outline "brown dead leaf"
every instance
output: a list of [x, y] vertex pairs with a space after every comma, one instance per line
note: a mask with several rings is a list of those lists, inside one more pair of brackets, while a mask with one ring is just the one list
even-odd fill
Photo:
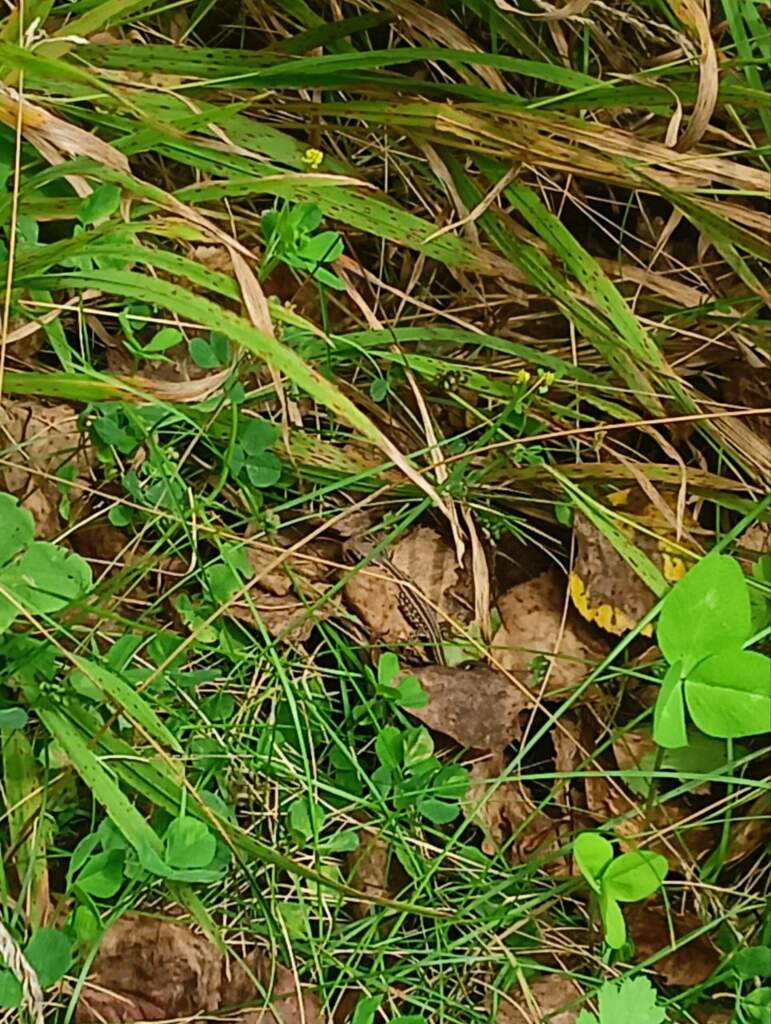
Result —
[[[393, 895], [394, 888], [390, 883], [391, 877], [397, 869], [388, 844], [379, 834], [363, 828], [358, 831], [359, 847], [346, 856], [349, 884], [364, 895], [380, 899]], [[371, 904], [366, 901], [358, 901], [352, 906], [356, 916], [362, 917], [370, 910]]]
[[509, 779], [496, 785], [496, 781], [505, 769], [505, 759], [500, 752], [474, 764], [470, 773], [470, 784], [464, 802], [466, 812], [484, 833], [482, 850], [490, 856], [511, 839], [510, 852], [513, 863], [520, 863], [539, 858], [549, 858], [546, 869], [553, 873], [566, 873], [567, 867], [565, 859], [552, 857], [563, 844], [568, 825], [536, 810], [536, 806], [524, 785]]
[[763, 792], [746, 808], [742, 809], [741, 814], [737, 813], [731, 830], [731, 836], [725, 862], [731, 864], [736, 863], [752, 853], [767, 841], [771, 832], [771, 794]]
[[[702, 923], [696, 915], [690, 912], [671, 914], [672, 936], [666, 912], [663, 906], [655, 900], [631, 905], [625, 911], [627, 928], [635, 946], [635, 962], [639, 963], [672, 946], [672, 939], [679, 941], [700, 928]], [[687, 987], [699, 984], [709, 977], [720, 961], [719, 953], [705, 933], [658, 959], [651, 968], [662, 977], [668, 986]]]
[[70, 497], [73, 501], [82, 493], [94, 458], [92, 446], [77, 427], [77, 412], [73, 407], [63, 404], [47, 406], [36, 401], [14, 402], [5, 401], [0, 407], [0, 488], [13, 493], [34, 517], [38, 539], [52, 539], [60, 533], [62, 526], [59, 510], [62, 497], [56, 477], [61, 474], [68, 484]]
[[[78, 1002], [76, 1020], [81, 1024], [122, 1024], [187, 1017], [192, 1021], [200, 1020], [199, 1015], [250, 1002], [258, 1008], [242, 1011], [241, 1024], [321, 1024], [320, 1006], [316, 997], [308, 989], [298, 988], [293, 973], [281, 965], [271, 965], [262, 953], [256, 952], [247, 958], [248, 970], [239, 964], [231, 968], [210, 940], [173, 921], [131, 914], [123, 917], [107, 930]], [[253, 979], [271, 994], [269, 1008]]]
[[502, 997], [494, 1024], [576, 1024], [578, 1009], [562, 1009], [578, 1001], [582, 993], [575, 983], [563, 975], [552, 974], [547, 976], [542, 976], [528, 982], [529, 1000], [521, 989]]
[[293, 594], [279, 596], [268, 593], [258, 587], [251, 587], [248, 598], [228, 605], [223, 612], [227, 616], [252, 626], [258, 626], [262, 624], [271, 636], [293, 643], [301, 643], [308, 639], [315, 625], [332, 615], [335, 605], [334, 600], [327, 601], [311, 611], [310, 606], [323, 591], [304, 600]]
[[[395, 543], [388, 553], [389, 560], [398, 574], [421, 594], [429, 607], [437, 609], [452, 618], [469, 622], [470, 616], [455, 597], [453, 592], [459, 580], [459, 574], [453, 549], [446, 543], [439, 533], [427, 527], [419, 527], [407, 533]], [[373, 634], [387, 643], [403, 643], [415, 637], [415, 628], [404, 609], [403, 584], [399, 579], [391, 579], [386, 570], [374, 564], [361, 569], [344, 587], [345, 600]], [[351, 543], [351, 549], [362, 555], [365, 550]]]
[[[573, 603], [583, 617], [609, 632], [619, 635], [632, 628], [656, 603], [657, 597], [620, 555], [597, 527], [578, 512], [574, 522], [574, 533], [577, 544], [577, 555], [570, 578], [570, 592]], [[636, 519], [649, 532], [642, 532], [620, 522], [616, 524], [661, 572], [666, 580], [674, 583], [683, 576], [687, 568], [675, 540], [677, 495], [660, 494], [657, 506], [638, 488], [630, 488], [610, 495], [610, 504], [626, 516]], [[682, 521], [687, 530], [697, 525], [687, 513]], [[650, 636], [653, 629], [649, 625], [643, 632]]]
[[481, 664], [476, 664], [466, 668], [454, 668], [436, 665], [416, 669], [413, 674], [418, 678], [429, 697], [428, 705], [421, 708], [409, 708], [408, 712], [429, 727], [452, 738], [463, 747], [482, 750], [501, 750], [520, 735], [519, 713], [528, 705], [527, 697], [504, 675]]
[[676, 798], [657, 803], [648, 809], [630, 795], [617, 788], [611, 788], [606, 778], [588, 778], [584, 780], [587, 809], [593, 813], [593, 821], [605, 821], [622, 817], [613, 827], [623, 851], [638, 849], [644, 836], [646, 849], [664, 855], [675, 870], [682, 867], [683, 858], [699, 861], [715, 848], [716, 834], [714, 827], [699, 824], [690, 806], [683, 800]]
[[546, 683], [546, 694], [575, 688], [592, 668], [594, 663], [606, 653], [606, 647], [572, 609], [568, 609], [564, 630], [561, 630], [564, 612], [565, 588], [557, 570], [551, 570], [531, 580], [512, 587], [497, 601], [503, 624], [493, 639], [492, 652], [502, 667], [511, 672], [522, 682], [538, 693], [543, 676], [533, 664], [535, 658], [545, 657], [551, 668]]

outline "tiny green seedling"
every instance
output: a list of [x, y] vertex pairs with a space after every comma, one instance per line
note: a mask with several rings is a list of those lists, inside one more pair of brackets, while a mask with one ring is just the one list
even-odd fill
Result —
[[647, 898], [658, 888], [667, 874], [668, 864], [664, 856], [648, 851], [634, 851], [615, 856], [613, 845], [609, 840], [594, 832], [586, 832], [578, 836], [574, 845], [574, 852], [577, 864], [596, 895], [604, 925], [606, 942], [611, 949], [620, 949], [626, 940], [626, 926], [619, 904], [623, 902], [634, 902]]
[[661, 1024], [666, 1018], [666, 1011], [656, 1003], [656, 994], [650, 982], [645, 978], [634, 978], [617, 983], [605, 982], [598, 992], [599, 1016], [587, 1010], [582, 1010], [577, 1019], [577, 1024]]
[[655, 707], [653, 736], [657, 744], [668, 749], [687, 745], [686, 706], [693, 721], [703, 733], [716, 738], [734, 738], [765, 733], [771, 728], [771, 659], [761, 653], [745, 649], [753, 630], [750, 591], [740, 565], [729, 556], [709, 555], [695, 565], [670, 591], [663, 602], [657, 628], [657, 644], [669, 664]]
[[345, 283], [323, 264], [332, 263], [342, 254], [344, 247], [340, 233], [332, 230], [318, 231], [323, 219], [322, 210], [314, 203], [287, 204], [278, 209], [264, 214], [261, 225], [266, 247], [261, 267], [261, 278], [265, 278], [277, 263], [282, 261], [291, 267], [309, 274], [319, 283], [336, 290], [345, 290]]

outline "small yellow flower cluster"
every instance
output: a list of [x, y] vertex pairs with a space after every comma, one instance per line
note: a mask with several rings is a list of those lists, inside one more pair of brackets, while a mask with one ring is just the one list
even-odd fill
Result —
[[556, 378], [554, 371], [539, 371], [539, 385], [538, 390], [540, 394], [545, 394], [553, 384]]
[[303, 163], [311, 170], [318, 170], [324, 159], [324, 155], [321, 150], [314, 148], [308, 148], [303, 157]]
[[524, 369], [519, 369], [515, 376], [515, 380], [516, 384], [521, 385], [528, 384], [531, 378], [531, 374], [528, 370]]

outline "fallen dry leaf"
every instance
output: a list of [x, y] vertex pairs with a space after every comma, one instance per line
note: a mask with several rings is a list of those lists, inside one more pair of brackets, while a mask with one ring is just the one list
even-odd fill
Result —
[[[577, 553], [570, 577], [570, 592], [573, 603], [583, 617], [611, 633], [620, 634], [632, 628], [656, 603], [657, 597], [620, 555], [597, 527], [581, 514], [577, 512], [574, 523]], [[637, 488], [618, 492], [610, 497], [610, 503], [620, 512], [639, 521], [649, 532], [644, 533], [619, 522], [615, 523], [661, 572], [666, 580], [674, 582], [683, 576], [687, 568], [674, 543], [675, 511], [668, 518]], [[676, 505], [676, 497], [668, 494], [664, 499], [665, 507], [670, 503]], [[696, 526], [691, 516], [685, 516], [684, 521], [686, 527]], [[645, 627], [644, 634], [650, 635], [653, 627]]]
[[528, 705], [528, 698], [504, 675], [481, 664], [476, 664], [466, 668], [453, 668], [439, 665], [417, 668], [413, 673], [420, 681], [429, 698], [427, 706], [420, 708], [408, 708], [408, 712], [429, 727], [452, 738], [463, 747], [482, 750], [501, 750], [520, 735], [519, 713]]
[[[455, 620], [468, 621], [472, 617], [453, 593], [460, 576], [453, 550], [437, 531], [426, 527], [419, 527], [405, 534], [388, 551], [389, 561], [400, 577], [421, 594], [428, 606]], [[377, 637], [387, 643], [405, 643], [415, 637], [416, 629], [404, 600], [405, 587], [400, 580], [390, 578], [386, 570], [374, 564], [361, 569], [345, 586], [344, 595], [347, 602], [368, 629]], [[351, 543], [350, 548], [360, 555], [364, 553], [363, 549]]]
[[584, 781], [587, 807], [593, 814], [593, 822], [605, 822], [619, 817], [613, 828], [624, 851], [637, 849], [644, 839], [646, 849], [666, 856], [674, 870], [682, 869], [683, 857], [700, 860], [715, 848], [716, 832], [713, 827], [701, 825], [686, 802], [676, 798], [657, 802], [650, 809], [622, 790], [611, 787], [606, 779], [585, 777]]
[[[359, 847], [346, 856], [349, 885], [368, 897], [382, 898], [392, 896], [394, 890], [389, 880], [396, 870], [396, 865], [388, 844], [379, 834], [363, 828], [358, 831]], [[368, 913], [372, 905], [366, 901], [356, 901], [353, 905], [353, 911], [358, 918]]]
[[552, 873], [567, 873], [567, 864], [564, 858], [554, 856], [563, 844], [567, 834], [568, 824], [536, 810], [536, 806], [525, 786], [518, 782], [507, 780], [496, 785], [496, 781], [506, 768], [502, 753], [496, 753], [472, 765], [469, 788], [463, 802], [466, 812], [484, 833], [482, 848], [486, 854], [492, 855], [504, 844], [510, 842], [509, 853], [514, 864], [542, 858], [547, 859], [544, 868]]
[[5, 401], [0, 406], [0, 488], [16, 495], [35, 520], [36, 534], [39, 539], [54, 539], [61, 531], [63, 525], [59, 512], [62, 497], [57, 476], [67, 485], [70, 498], [74, 500], [82, 493], [94, 456], [92, 446], [78, 428], [76, 410], [67, 404], [47, 405], [34, 401], [16, 402]]
[[[298, 990], [293, 973], [280, 965], [271, 966], [263, 954], [256, 952], [248, 958], [249, 971], [239, 964], [229, 969], [224, 958], [208, 938], [198, 935], [182, 924], [169, 920], [130, 914], [120, 919], [107, 930], [79, 1000], [75, 1017], [79, 1024], [122, 1024], [187, 1017], [192, 1021], [199, 1020], [199, 1015], [241, 1004], [255, 1003], [257, 1008], [242, 1011], [241, 1024], [294, 1024], [303, 1020], [307, 1024], [321, 1024], [319, 1000], [308, 990]], [[264, 1006], [265, 1000], [250, 974], [266, 989], [271, 988], [270, 1007]]]
[[532, 580], [517, 585], [506, 591], [498, 601], [502, 624], [492, 641], [492, 652], [499, 664], [535, 691], [539, 690], [544, 668], [549, 666], [545, 693], [555, 693], [575, 688], [608, 649], [570, 607], [562, 630], [562, 624], [565, 608], [565, 587], [557, 570], [550, 570]]
[[[720, 954], [705, 933], [690, 941], [657, 960], [652, 969], [662, 977], [666, 985], [678, 987], [688, 987], [699, 984], [712, 974], [719, 962]], [[673, 938], [665, 909], [654, 900], [630, 905], [625, 911], [627, 928], [635, 947], [634, 960], [639, 963], [671, 947]], [[702, 923], [696, 915], [690, 912], [671, 914], [671, 922], [675, 941], [679, 941], [701, 927]]]
[[541, 976], [528, 982], [530, 1001], [520, 989], [509, 993], [501, 999], [494, 1024], [576, 1024], [579, 1010], [562, 1008], [578, 1002], [581, 996], [581, 990], [571, 980], [563, 975], [552, 974], [547, 976]]
[[728, 850], [726, 856], [726, 863], [733, 864], [745, 858], [766, 842], [771, 834], [771, 794], [763, 792], [747, 807], [736, 812], [731, 830]]

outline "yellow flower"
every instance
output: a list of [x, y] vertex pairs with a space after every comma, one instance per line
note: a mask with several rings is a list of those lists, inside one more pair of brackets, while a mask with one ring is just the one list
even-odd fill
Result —
[[531, 373], [525, 369], [521, 369], [516, 372], [515, 379], [516, 383], [520, 385], [526, 384], [530, 381], [531, 377]]
[[321, 150], [314, 148], [308, 148], [303, 157], [303, 163], [307, 165], [310, 170], [317, 170], [320, 166], [324, 159], [324, 155]]

